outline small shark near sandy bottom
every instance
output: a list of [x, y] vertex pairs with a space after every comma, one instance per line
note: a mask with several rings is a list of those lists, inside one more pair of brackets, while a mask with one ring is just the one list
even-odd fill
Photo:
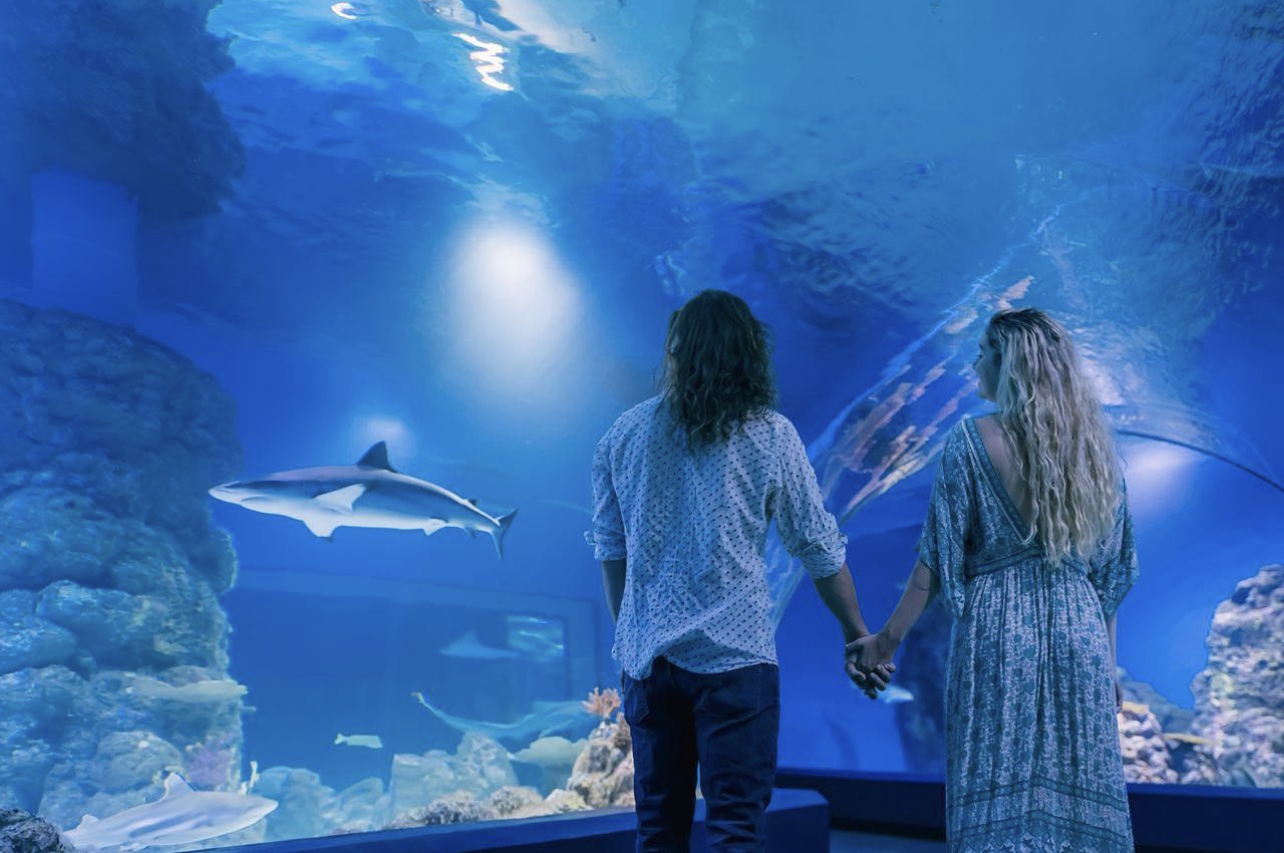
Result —
[[458, 717], [440, 710], [427, 701], [421, 692], [413, 692], [412, 696], [442, 722], [460, 732], [473, 732], [485, 735], [495, 740], [529, 744], [536, 738], [557, 735], [570, 735], [587, 734], [593, 727], [598, 718], [585, 710], [582, 702], [573, 700], [560, 702], [535, 702], [531, 713], [512, 723], [499, 723]]
[[116, 848], [129, 851], [155, 846], [168, 846], [201, 842], [252, 826], [276, 808], [277, 801], [255, 795], [220, 792], [199, 792], [192, 789], [176, 774], [171, 773], [164, 781], [164, 794], [159, 800], [129, 809], [102, 820], [86, 814], [77, 827], [62, 833], [63, 840], [81, 850]]
[[502, 541], [517, 512], [494, 516], [480, 509], [475, 503], [432, 483], [396, 472], [389, 463], [385, 442], [378, 442], [354, 465], [297, 469], [272, 474], [256, 480], [230, 482], [209, 489], [211, 497], [257, 512], [288, 517], [303, 522], [314, 535], [329, 539], [338, 527], [420, 530], [429, 536], [445, 527], [457, 527], [472, 535], [478, 532], [490, 534], [502, 559]]

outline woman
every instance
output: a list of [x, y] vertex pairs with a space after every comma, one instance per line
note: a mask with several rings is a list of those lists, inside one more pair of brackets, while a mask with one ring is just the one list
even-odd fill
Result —
[[1133, 851], [1116, 720], [1115, 612], [1138, 573], [1130, 517], [1110, 433], [1066, 330], [1039, 309], [998, 311], [989, 322], [975, 363], [980, 396], [997, 404], [997, 414], [961, 422], [947, 436], [910, 582], [889, 622], [876, 634], [849, 644], [849, 675], [865, 685], [863, 673], [890, 659], [912, 625], [938, 590], [954, 617], [946, 694], [947, 784], [947, 835], [951, 851]]
[[[823, 504], [816, 477], [794, 425], [773, 409], [775, 396], [767, 331], [738, 296], [706, 289], [671, 316], [666, 344], [664, 392], [624, 412], [598, 444], [593, 465], [595, 551], [602, 564], [607, 605], [617, 624], [613, 655], [621, 663], [624, 713], [631, 730], [639, 852], [687, 850], [694, 808], [697, 768], [706, 804], [708, 848], [723, 851], [765, 851], [765, 814], [775, 777], [779, 715], [779, 679], [763, 548], [769, 524], [774, 520], [784, 546], [801, 560], [849, 641], [867, 634], [845, 559], [846, 539]], [[865, 683], [871, 692], [883, 688], [889, 667], [874, 670]]]

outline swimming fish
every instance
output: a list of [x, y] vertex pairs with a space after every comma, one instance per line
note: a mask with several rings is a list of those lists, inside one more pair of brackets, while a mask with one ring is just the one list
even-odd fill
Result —
[[381, 739], [378, 735], [350, 735], [336, 734], [334, 745], [346, 745], [356, 747], [363, 747], [373, 749], [382, 749], [383, 745]]
[[296, 469], [272, 474], [256, 480], [230, 482], [209, 489], [211, 497], [257, 512], [288, 517], [303, 522], [314, 535], [328, 539], [338, 527], [421, 530], [428, 536], [445, 527], [457, 527], [472, 535], [478, 532], [490, 534], [502, 559], [502, 541], [517, 512], [494, 516], [480, 509], [474, 500], [467, 500], [435, 484], [396, 472], [389, 462], [385, 442], [378, 442], [354, 465]]
[[277, 801], [255, 795], [220, 792], [200, 792], [192, 790], [179, 775], [171, 773], [164, 781], [164, 793], [158, 801], [131, 808], [101, 820], [86, 814], [77, 827], [62, 833], [63, 840], [82, 850], [114, 848], [130, 851], [152, 846], [167, 846], [200, 842], [252, 826], [276, 808]]

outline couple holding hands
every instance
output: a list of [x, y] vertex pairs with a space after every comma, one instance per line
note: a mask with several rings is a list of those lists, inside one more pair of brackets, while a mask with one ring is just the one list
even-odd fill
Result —
[[621, 665], [624, 713], [632, 732], [639, 851], [687, 851], [698, 775], [712, 850], [764, 851], [765, 813], [774, 782], [780, 709], [779, 680], [763, 549], [772, 521], [786, 549], [800, 560], [845, 634], [847, 674], [871, 699], [890, 682], [897, 648], [928, 605], [938, 597], [954, 618], [946, 688], [947, 841], [951, 851], [1132, 851], [1133, 845], [1116, 724], [1115, 612], [1138, 574], [1131, 523], [1112, 435], [1065, 329], [1039, 309], [1001, 310], [988, 321], [974, 363], [980, 397], [996, 404], [995, 414], [962, 420], [946, 435], [910, 578], [892, 615], [876, 634], [866, 629], [846, 559], [846, 538], [824, 506], [814, 471], [794, 425], [777, 411], [768, 331], [738, 296], [707, 289], [673, 313], [668, 327], [661, 393], [623, 413], [599, 442], [593, 459], [594, 544], [616, 633], [613, 655]]

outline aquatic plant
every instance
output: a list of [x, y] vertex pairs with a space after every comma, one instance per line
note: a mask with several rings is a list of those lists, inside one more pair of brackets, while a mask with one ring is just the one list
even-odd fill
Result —
[[191, 744], [185, 747], [184, 769], [187, 780], [193, 787], [210, 790], [227, 789], [234, 781], [234, 768], [236, 761], [236, 749], [232, 737], [227, 733], [212, 736], [201, 743]]
[[595, 688], [589, 695], [587, 700], [582, 702], [585, 711], [606, 720], [621, 707], [621, 701], [619, 693], [616, 689], [612, 688], [605, 689]]

